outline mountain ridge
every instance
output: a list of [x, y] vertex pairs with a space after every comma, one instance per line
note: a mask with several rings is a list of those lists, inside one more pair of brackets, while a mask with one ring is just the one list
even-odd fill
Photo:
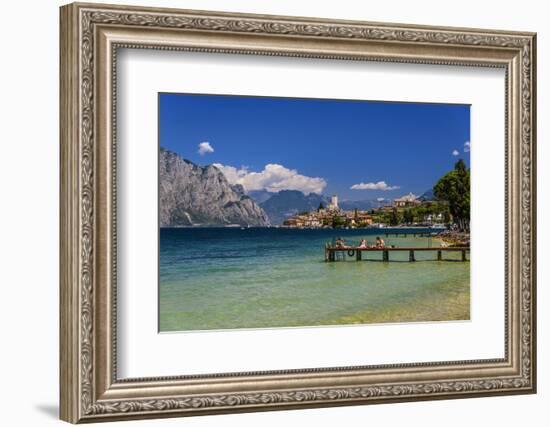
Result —
[[330, 202], [327, 197], [313, 193], [306, 195], [302, 192], [297, 190], [282, 190], [272, 195], [269, 199], [259, 204], [268, 216], [272, 224], [277, 225], [281, 225], [285, 219], [302, 212], [316, 210], [321, 203], [326, 207]]
[[159, 155], [159, 222], [161, 227], [196, 226], [224, 226], [236, 224], [243, 226], [269, 226], [270, 222], [264, 210], [251, 198], [245, 194], [244, 188], [240, 185], [231, 185], [221, 171], [213, 165], [199, 166], [171, 151], [161, 148]]

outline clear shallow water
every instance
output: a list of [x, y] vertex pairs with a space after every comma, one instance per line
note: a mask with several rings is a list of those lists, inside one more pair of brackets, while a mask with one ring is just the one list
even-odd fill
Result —
[[380, 252], [363, 253], [363, 261], [357, 262], [351, 256], [344, 262], [324, 263], [324, 244], [340, 235], [350, 244], [356, 244], [364, 237], [372, 245], [377, 235], [383, 236], [387, 245], [423, 247], [440, 245], [435, 239], [416, 237], [384, 237], [384, 230], [307, 230], [264, 228], [176, 228], [160, 230], [160, 331], [169, 331], [326, 325], [361, 323], [469, 319], [469, 262], [460, 262], [460, 253], [444, 253], [444, 258], [455, 261], [436, 261], [436, 252], [416, 252], [417, 262], [408, 263], [408, 252], [390, 252], [391, 263], [382, 263]]

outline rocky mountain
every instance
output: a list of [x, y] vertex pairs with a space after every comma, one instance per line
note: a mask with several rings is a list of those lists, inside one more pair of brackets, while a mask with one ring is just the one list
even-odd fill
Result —
[[255, 201], [245, 194], [243, 187], [239, 185], [230, 185], [222, 172], [213, 165], [199, 166], [168, 150], [161, 149], [159, 157], [159, 219], [161, 227], [178, 226], [220, 226], [232, 224], [238, 224], [242, 226], [269, 226], [269, 220], [265, 212]]
[[319, 195], [313, 193], [306, 195], [300, 191], [292, 190], [282, 190], [260, 204], [268, 216], [272, 225], [280, 225], [286, 219], [301, 212], [316, 210], [322, 202], [325, 207], [329, 204], [329, 200], [325, 196]]

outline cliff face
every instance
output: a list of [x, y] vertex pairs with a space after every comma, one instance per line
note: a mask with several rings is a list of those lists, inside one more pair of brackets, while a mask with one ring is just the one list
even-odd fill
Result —
[[268, 217], [255, 201], [245, 195], [242, 186], [237, 185], [231, 186], [221, 171], [211, 165], [202, 167], [182, 158], [177, 154], [167, 150], [161, 149], [159, 157], [159, 219], [161, 227], [198, 225], [207, 226], [220, 226], [232, 224], [238, 224], [244, 226], [265, 226], [269, 225]]

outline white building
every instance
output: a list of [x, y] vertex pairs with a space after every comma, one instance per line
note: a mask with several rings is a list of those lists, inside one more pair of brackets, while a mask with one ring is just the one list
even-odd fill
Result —
[[338, 196], [336, 195], [332, 195], [331, 200], [331, 202], [328, 208], [330, 209], [337, 210], [338, 208]]
[[422, 203], [421, 202], [413, 193], [409, 193], [409, 194], [399, 198], [395, 199], [393, 203], [395, 207], [404, 207], [417, 205]]

